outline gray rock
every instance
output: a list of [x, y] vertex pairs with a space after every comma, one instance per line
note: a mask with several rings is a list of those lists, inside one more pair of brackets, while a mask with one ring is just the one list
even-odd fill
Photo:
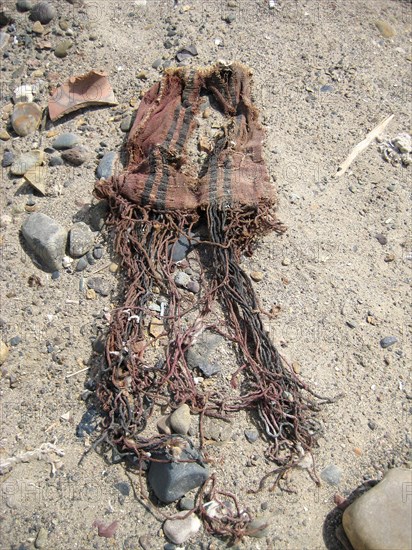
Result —
[[67, 231], [50, 217], [42, 213], [33, 213], [27, 218], [22, 227], [22, 234], [28, 246], [37, 257], [43, 266], [52, 272], [62, 269], [62, 261], [65, 251], [67, 236]]
[[100, 231], [103, 227], [107, 216], [109, 211], [109, 207], [107, 201], [103, 200], [97, 203], [90, 208], [89, 215], [89, 221], [91, 228], [95, 231]]
[[386, 245], [388, 241], [386, 236], [382, 234], [378, 234], [377, 233], [376, 238], [381, 245]]
[[186, 289], [188, 284], [191, 282], [191, 277], [184, 272], [180, 271], [179, 270], [176, 274], [174, 279], [177, 286]]
[[85, 147], [81, 146], [76, 146], [72, 148], [67, 150], [62, 153], [62, 158], [71, 165], [78, 166], [82, 165], [87, 159], [89, 151]]
[[182, 48], [177, 52], [176, 57], [177, 61], [181, 62], [187, 59], [198, 55], [198, 53], [197, 48], [193, 45], [191, 45], [186, 47]]
[[48, 531], [43, 527], [42, 526], [39, 530], [35, 540], [35, 548], [40, 549], [45, 548], [47, 544], [48, 535]]
[[113, 175], [115, 162], [117, 156], [116, 152], [111, 151], [105, 154], [100, 161], [98, 166], [96, 170], [96, 175], [98, 179], [107, 179]]
[[328, 466], [322, 471], [320, 475], [323, 480], [330, 485], [338, 485], [341, 479], [341, 473], [340, 469], [336, 466], [332, 464]]
[[[165, 536], [173, 543], [178, 545], [184, 543], [192, 536], [198, 532], [201, 526], [201, 522], [199, 518], [193, 514], [186, 517], [187, 513], [185, 510], [175, 515], [175, 519], [169, 519], [164, 522], [163, 529]], [[180, 517], [182, 519], [176, 519]]]
[[10, 35], [2, 31], [0, 31], [0, 52], [1, 52], [6, 49], [7, 46], [10, 40]]
[[99, 294], [104, 297], [109, 295], [110, 293], [110, 285], [100, 277], [95, 277], [88, 279], [87, 284], [88, 288], [95, 290], [96, 293]]
[[89, 226], [82, 222], [77, 222], [71, 229], [69, 233], [69, 252], [71, 257], [78, 258], [85, 254], [92, 248], [94, 240], [94, 236]]
[[52, 5], [47, 2], [40, 2], [35, 4], [33, 8], [31, 9], [30, 18], [33, 21], [39, 21], [43, 24], [47, 24], [51, 21], [56, 17], [56, 9]]
[[249, 443], [253, 443], [256, 442], [259, 437], [259, 434], [257, 430], [245, 430], [245, 432], [244, 433], [246, 438]]
[[93, 253], [94, 258], [97, 260], [101, 259], [103, 256], [103, 248], [100, 246], [98, 246], [94, 248]]
[[162, 62], [162, 59], [159, 58], [157, 59], [152, 63], [152, 67], [153, 69], [157, 69], [161, 66]]
[[64, 164], [64, 162], [61, 156], [55, 155], [56, 156], [52, 156], [49, 161], [49, 166], [53, 167], [58, 166], [60, 166]]
[[169, 420], [172, 433], [179, 434], [187, 434], [190, 428], [191, 422], [190, 407], [186, 404], [182, 404], [171, 414]]
[[190, 497], [183, 497], [179, 502], [179, 506], [180, 510], [187, 510], [185, 511], [192, 510], [195, 506], [195, 499]]
[[196, 281], [191, 280], [187, 285], [187, 290], [195, 294], [199, 293], [200, 289], [200, 284]]
[[5, 151], [3, 155], [1, 166], [4, 168], [11, 166], [13, 162], [14, 156], [13, 152], [11, 151]]
[[209, 377], [217, 374], [221, 371], [221, 367], [218, 361], [213, 361], [212, 357], [217, 351], [218, 347], [222, 344], [223, 340], [221, 336], [205, 331], [200, 337], [198, 341], [189, 348], [186, 353], [186, 358], [189, 368], [194, 369], [198, 368], [206, 377]]
[[54, 52], [55, 56], [59, 58], [65, 58], [68, 54], [69, 50], [72, 48], [73, 44], [72, 40], [64, 39], [57, 44], [55, 49]]
[[412, 470], [396, 468], [389, 471], [385, 476], [382, 481], [361, 496], [345, 510], [342, 520], [345, 532], [355, 550], [374, 550], [378, 549], [393, 550], [411, 550], [412, 543]]
[[251, 537], [258, 538], [263, 538], [268, 536], [269, 534], [270, 527], [273, 523], [273, 518], [267, 515], [261, 515], [263, 516], [258, 516], [249, 523], [246, 528], [246, 534]]
[[21, 12], [23, 12], [30, 11], [33, 7], [31, 0], [17, 0], [16, 5], [17, 10]]
[[115, 484], [115, 488], [124, 496], [129, 496], [130, 494], [130, 484], [127, 482], [119, 482]]
[[380, 341], [380, 346], [384, 349], [385, 349], [397, 343], [397, 338], [393, 336], [389, 336], [382, 338]]
[[220, 419], [209, 417], [204, 417], [203, 422], [203, 434], [206, 439], [224, 442], [229, 440], [232, 434], [232, 427], [230, 423]]
[[85, 255], [81, 258], [80, 258], [78, 262], [77, 261], [76, 270], [78, 272], [80, 272], [86, 269], [89, 265], [88, 261]]
[[[159, 500], [165, 503], [170, 503], [179, 499], [193, 489], [202, 485], [209, 476], [209, 471], [206, 467], [196, 462], [171, 462], [167, 463], [153, 462], [150, 467], [148, 474], [148, 481], [154, 493]], [[193, 449], [184, 449], [180, 456], [180, 460], [199, 460], [199, 454]], [[161, 453], [157, 458], [164, 460], [171, 458]]]
[[133, 116], [129, 115], [122, 120], [120, 127], [123, 132], [129, 132], [131, 128], [132, 124], [132, 117]]
[[79, 137], [72, 133], [65, 133], [58, 136], [52, 143], [52, 147], [57, 150], [64, 150], [72, 148], [77, 145], [78, 145], [79, 141]]
[[191, 248], [190, 242], [186, 236], [182, 235], [177, 241], [171, 248], [171, 257], [172, 261], [177, 262], [182, 260], [186, 257], [189, 252]]

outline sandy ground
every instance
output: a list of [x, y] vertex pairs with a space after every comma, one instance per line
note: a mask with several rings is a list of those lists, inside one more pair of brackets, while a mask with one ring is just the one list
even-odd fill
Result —
[[[21, 83], [34, 83], [33, 66], [44, 70], [41, 105], [46, 105], [48, 85], [93, 68], [107, 70], [120, 106], [88, 110], [47, 127], [76, 132], [90, 151], [90, 160], [77, 169], [64, 166], [48, 169], [48, 196], [35, 198], [38, 208], [69, 228], [91, 205], [97, 149], [102, 141], [117, 151], [124, 140], [119, 121], [137, 107], [140, 94], [161, 76], [151, 65], [157, 58], [173, 59], [178, 47], [194, 43], [200, 54], [189, 63], [205, 65], [220, 59], [241, 61], [253, 68], [256, 98], [267, 134], [265, 154], [279, 193], [279, 215], [288, 227], [286, 235], [264, 237], [253, 257], [244, 261], [245, 271], [262, 271], [265, 277], [254, 285], [265, 309], [280, 305], [279, 316], [267, 324], [271, 335], [286, 357], [297, 365], [304, 380], [321, 395], [345, 395], [339, 402], [323, 407], [318, 417], [323, 433], [314, 454], [318, 473], [332, 463], [342, 472], [339, 484], [316, 486], [305, 471], [294, 472], [290, 482], [296, 493], [264, 490], [251, 497], [246, 489], [257, 486], [262, 474], [270, 469], [263, 456], [264, 442], [247, 443], [242, 431], [252, 424], [246, 414], [234, 419], [232, 439], [216, 451], [218, 473], [225, 486], [256, 514], [264, 508], [273, 517], [268, 538], [243, 540], [240, 549], [342, 549], [333, 532], [340, 513], [333, 513], [335, 493], [347, 496], [366, 480], [379, 479], [388, 467], [410, 463], [411, 359], [410, 285], [411, 281], [411, 168], [383, 161], [375, 142], [355, 161], [343, 178], [333, 178], [337, 168], [357, 142], [390, 113], [396, 114], [385, 136], [411, 131], [411, 3], [393, 0], [296, 2], [282, 0], [270, 11], [266, 1], [238, 0], [232, 9], [223, 0], [193, 1], [173, 7], [172, 1], [118, 2], [98, 0], [83, 3], [53, 2], [60, 18], [68, 20], [74, 44], [67, 58], [57, 59], [51, 51], [9, 44], [10, 58], [1, 60], [2, 109], [9, 103], [10, 91]], [[0, 479], [1, 549], [31, 549], [41, 527], [49, 533], [44, 548], [140, 549], [139, 537], [144, 535], [148, 549], [161, 549], [165, 543], [160, 521], [140, 503], [138, 478], [119, 464], [112, 465], [91, 450], [79, 464], [93, 437], [77, 438], [75, 429], [87, 408], [85, 385], [90, 388], [88, 372], [65, 377], [99, 360], [90, 343], [107, 327], [106, 315], [118, 298], [119, 275], [103, 269], [100, 274], [111, 288], [111, 296], [86, 301], [81, 279], [113, 261], [105, 232], [97, 238], [105, 245], [105, 257], [83, 274], [63, 272], [57, 281], [36, 267], [20, 246], [19, 230], [26, 217], [27, 188], [3, 169], [1, 187], [1, 336], [5, 342], [19, 335], [21, 343], [12, 346], [0, 379], [1, 402], [0, 461], [52, 442], [65, 453], [57, 460], [56, 474], [44, 460], [18, 464]], [[39, 133], [1, 144], [18, 154], [40, 143]], [[120, 522], [114, 539], [100, 538], [92, 526], [95, 519]], [[224, 544], [202, 532], [184, 548], [220, 548]], [[16, 14], [13, 2], [4, 2], [17, 16], [17, 36], [23, 36], [32, 25], [25, 14]], [[163, 47], [169, 22], [182, 34], [170, 50]], [[396, 36], [385, 40], [374, 23], [380, 18], [395, 28]], [[47, 38], [54, 46], [60, 38], [57, 17]], [[385, 350], [380, 347], [380, 338], [395, 335], [398, 343]], [[29, 287], [28, 277], [38, 275], [42, 287]], [[119, 492], [120, 482], [128, 483], [129, 496]], [[232, 12], [236, 18], [230, 25], [222, 19]], [[52, 138], [42, 137], [41, 147], [50, 146]], [[388, 238], [384, 246], [375, 238], [378, 233]], [[147, 81], [135, 78], [143, 70]]]

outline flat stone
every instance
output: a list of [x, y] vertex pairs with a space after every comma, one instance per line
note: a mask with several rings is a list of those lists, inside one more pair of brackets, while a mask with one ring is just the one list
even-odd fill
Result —
[[9, 348], [6, 343], [4, 343], [1, 339], [0, 342], [0, 365], [2, 365], [6, 360], [9, 354]]
[[410, 550], [412, 546], [412, 470], [396, 468], [389, 471], [379, 483], [361, 496], [345, 510], [342, 520], [345, 532], [355, 550], [375, 550], [379, 549], [392, 550]]
[[183, 260], [187, 255], [191, 248], [191, 245], [188, 238], [186, 236], [182, 235], [176, 242], [175, 244], [171, 246], [171, 257], [172, 261], [177, 262]]
[[3, 155], [1, 166], [4, 168], [11, 166], [13, 164], [14, 156], [13, 152], [11, 151], [5, 151]]
[[51, 22], [57, 15], [56, 10], [53, 5], [52, 5], [47, 2], [40, 2], [35, 4], [31, 10], [30, 17], [31, 21], [39, 21], [43, 24], [47, 24]]
[[71, 257], [78, 258], [84, 255], [92, 248], [94, 241], [94, 237], [93, 233], [88, 225], [83, 222], [78, 222], [70, 229], [69, 236], [69, 252]]
[[396, 35], [396, 32], [394, 28], [387, 22], [383, 20], [376, 20], [375, 25], [381, 34], [384, 38], [390, 38]]
[[101, 259], [103, 256], [103, 248], [100, 246], [98, 246], [93, 249], [93, 257], [97, 260]]
[[221, 367], [219, 361], [212, 360], [213, 356], [216, 356], [219, 345], [223, 344], [223, 339], [221, 336], [205, 331], [201, 335], [196, 343], [189, 347], [186, 353], [186, 358], [189, 368], [194, 369], [198, 369], [207, 377], [213, 376], [221, 371]]
[[182, 48], [177, 52], [176, 56], [176, 60], [180, 62], [184, 60], [198, 55], [198, 53], [197, 49], [194, 45], [190, 45]]
[[380, 340], [380, 346], [384, 349], [388, 348], [397, 343], [397, 338], [393, 336], [386, 336]]
[[68, 51], [73, 47], [73, 43], [71, 40], [65, 39], [58, 43], [54, 51], [55, 56], [59, 58], [63, 58], [67, 56], [68, 55]]
[[341, 479], [341, 470], [336, 466], [332, 464], [328, 466], [321, 472], [320, 476], [324, 481], [330, 485], [338, 485]]
[[45, 32], [45, 28], [40, 21], [35, 21], [32, 27], [32, 31], [36, 34], [41, 35]]
[[170, 416], [168, 415], [163, 415], [157, 422], [157, 426], [159, 433], [166, 434], [170, 435], [172, 433], [170, 425]]
[[8, 44], [10, 40], [10, 35], [2, 31], [0, 31], [0, 52], [4, 51], [7, 47]]
[[253, 443], [256, 442], [259, 437], [259, 434], [257, 430], [245, 430], [245, 432], [244, 433], [246, 438], [249, 443]]
[[47, 194], [46, 193], [46, 183], [45, 183], [47, 171], [46, 167], [40, 166], [35, 166], [25, 172], [24, 177], [27, 183], [28, 183], [43, 195]]
[[206, 439], [212, 440], [220, 442], [224, 442], [229, 440], [232, 434], [232, 428], [231, 424], [220, 419], [209, 417], [203, 417], [203, 434]]
[[15, 105], [12, 115], [11, 122], [14, 130], [19, 136], [24, 137], [35, 131], [38, 127], [41, 121], [42, 115], [42, 110], [36, 103], [30, 102], [20, 102]]
[[23, 224], [22, 229], [22, 234], [29, 248], [36, 256], [43, 267], [52, 272], [60, 270], [62, 266], [62, 260], [64, 256], [67, 238], [67, 232], [64, 228], [51, 218], [45, 214], [36, 212], [30, 215]]
[[191, 277], [184, 272], [180, 271], [178, 272], [177, 272], [174, 279], [177, 286], [186, 289], [188, 284], [191, 282]]
[[56, 156], [52, 156], [49, 161], [49, 166], [54, 167], [63, 165], [64, 163], [63, 158], [62, 160], [61, 156], [55, 155]]
[[181, 404], [170, 416], [170, 425], [172, 433], [181, 434], [187, 434], [190, 428], [191, 422], [190, 407], [186, 404]]
[[71, 165], [78, 166], [82, 165], [87, 159], [89, 151], [85, 147], [81, 146], [77, 146], [62, 152], [62, 158]]
[[33, 2], [32, 4], [31, 0], [17, 0], [16, 5], [17, 10], [21, 12], [25, 12], [30, 11], [33, 7]]
[[100, 161], [98, 166], [96, 170], [96, 175], [98, 179], [107, 179], [113, 175], [115, 162], [117, 156], [117, 152], [112, 151], [105, 154]]
[[183, 497], [179, 502], [179, 506], [180, 510], [187, 510], [185, 511], [191, 510], [195, 507], [196, 503], [195, 504], [195, 499], [190, 497]]
[[36, 166], [40, 166], [42, 164], [44, 157], [44, 153], [39, 150], [35, 150], [28, 152], [21, 155], [14, 161], [11, 167], [11, 174], [18, 176], [22, 176], [32, 168]]
[[11, 137], [7, 130], [4, 129], [0, 130], [0, 140], [5, 141], [7, 141], [12, 138]]
[[65, 133], [58, 136], [52, 143], [52, 147], [57, 150], [64, 150], [72, 148], [77, 145], [78, 145], [79, 141], [79, 137], [72, 133]]
[[48, 536], [48, 531], [43, 527], [41, 527], [38, 532], [35, 542], [35, 548], [38, 549], [46, 548]]
[[[148, 481], [154, 493], [159, 500], [165, 503], [170, 503], [179, 499], [193, 489], [202, 485], [209, 476], [208, 468], [196, 462], [171, 462], [167, 463], [153, 462], [150, 466], [148, 474]], [[198, 460], [198, 453], [193, 449], [186, 449], [181, 452], [180, 460]], [[169, 458], [166, 455], [161, 454], [155, 457], [164, 460]]]
[[87, 280], [87, 286], [91, 289], [92, 289], [98, 294], [99, 294], [104, 297], [109, 295], [110, 293], [110, 284], [106, 282], [103, 278], [99, 277], [94, 277]]
[[133, 116], [129, 115], [122, 120], [120, 127], [123, 132], [129, 132], [130, 128], [131, 130], [132, 122], [132, 117]]
[[[164, 522], [163, 529], [165, 536], [173, 543], [177, 545], [182, 544], [198, 532], [201, 526], [201, 521], [196, 515], [192, 514], [187, 517], [186, 518], [187, 512], [183, 511], [175, 514], [175, 519], [169, 519]], [[180, 517], [183, 519], [176, 519]]]

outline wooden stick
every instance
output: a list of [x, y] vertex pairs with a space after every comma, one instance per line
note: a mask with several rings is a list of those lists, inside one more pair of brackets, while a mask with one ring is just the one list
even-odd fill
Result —
[[79, 370], [73, 373], [66, 375], [66, 379], [74, 376], [83, 372], [87, 371], [90, 367], [86, 367], [84, 368]]
[[366, 138], [355, 146], [352, 150], [349, 155], [346, 159], [339, 167], [334, 177], [341, 177], [347, 170], [352, 163], [357, 157], [361, 153], [366, 149], [375, 138], [379, 136], [394, 117], [394, 113], [385, 119], [372, 130], [367, 134]]

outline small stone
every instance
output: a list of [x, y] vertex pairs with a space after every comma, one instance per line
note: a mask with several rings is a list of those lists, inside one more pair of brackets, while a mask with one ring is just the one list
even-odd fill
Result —
[[170, 417], [169, 415], [165, 415], [160, 418], [157, 423], [157, 426], [159, 433], [166, 434], [170, 435], [172, 433], [170, 425]]
[[321, 92], [324, 93], [332, 92], [333, 90], [333, 86], [329, 85], [323, 85], [320, 89]]
[[286, 266], [290, 265], [291, 261], [289, 258], [285, 257], [284, 259], [283, 257], [281, 264], [282, 262], [282, 266]]
[[84, 255], [91, 249], [93, 245], [94, 237], [93, 233], [88, 225], [83, 222], [77, 222], [71, 229], [69, 233], [69, 252], [71, 257], [78, 258]]
[[389, 471], [380, 482], [353, 502], [344, 512], [342, 520], [344, 530], [350, 542], [355, 550], [374, 550], [378, 549], [393, 550], [410, 550], [412, 546], [412, 500], [411, 496], [412, 478], [412, 470], [408, 469], [394, 468]]
[[9, 348], [1, 339], [0, 342], [0, 365], [3, 365], [7, 358], [9, 353]]
[[[148, 481], [154, 493], [159, 500], [165, 503], [173, 502], [181, 498], [193, 489], [202, 485], [209, 476], [209, 469], [198, 462], [200, 457], [196, 450], [186, 448], [181, 451], [179, 458], [180, 462], [175, 461], [171, 462], [152, 462], [148, 474]], [[170, 460], [164, 453], [154, 456], [161, 460]]]
[[191, 45], [186, 47], [182, 48], [177, 52], [176, 57], [177, 61], [181, 62], [187, 59], [198, 55], [198, 53], [197, 48], [193, 45]]
[[28, 152], [21, 155], [14, 161], [11, 167], [11, 174], [18, 176], [23, 176], [27, 172], [34, 167], [39, 166], [43, 163], [44, 155], [43, 151], [37, 150], [32, 151]]
[[189, 275], [184, 272], [180, 271], [179, 270], [176, 274], [174, 279], [177, 286], [186, 289], [188, 284], [192, 281]]
[[38, 127], [40, 123], [42, 115], [42, 110], [36, 103], [30, 102], [20, 102], [15, 105], [12, 115], [11, 122], [14, 130], [19, 136], [24, 137], [35, 131]]
[[64, 39], [58, 43], [54, 51], [55, 56], [59, 58], [63, 58], [67, 56], [68, 54], [69, 49], [71, 49], [73, 45], [73, 41], [66, 39]]
[[85, 147], [81, 146], [77, 146], [62, 152], [61, 156], [65, 161], [74, 166], [79, 166], [83, 164], [87, 159], [89, 151]]
[[41, 22], [39, 21], [35, 21], [32, 27], [32, 31], [36, 34], [42, 35], [44, 33], [45, 29]]
[[78, 272], [80, 272], [86, 269], [89, 265], [86, 256], [82, 256], [84, 257], [80, 258], [78, 262], [77, 261], [76, 270]]
[[129, 132], [131, 128], [132, 124], [132, 117], [133, 116], [129, 115], [122, 120], [120, 127], [123, 132]]
[[185, 511], [192, 510], [195, 506], [195, 499], [193, 498], [187, 497], [183, 497], [179, 502], [179, 506], [180, 510], [187, 510]]
[[105, 154], [100, 161], [98, 166], [96, 170], [96, 175], [98, 179], [107, 179], [113, 175], [115, 162], [118, 153], [112, 151]]
[[89, 223], [91, 227], [94, 231], [100, 231], [103, 227], [107, 216], [109, 211], [108, 202], [103, 200], [97, 203], [90, 208], [89, 213]]
[[30, 11], [33, 7], [31, 0], [17, 0], [16, 5], [17, 10], [21, 12], [23, 12]]
[[11, 166], [13, 162], [14, 156], [13, 152], [11, 151], [5, 151], [3, 155], [1, 166], [4, 168]]
[[43, 527], [41, 527], [38, 532], [35, 542], [35, 548], [40, 549], [45, 548], [47, 544], [48, 534], [47, 530]]
[[368, 421], [368, 426], [371, 430], [375, 430], [377, 427], [377, 426], [376, 422], [375, 422], [371, 420]]
[[63, 158], [62, 160], [61, 156], [55, 155], [56, 156], [52, 156], [49, 161], [49, 166], [54, 167], [63, 165], [64, 163]]
[[97, 297], [97, 295], [94, 289], [90, 288], [89, 288], [87, 289], [86, 290], [86, 299], [91, 300], [95, 300]]
[[15, 347], [21, 343], [22, 341], [21, 337], [17, 336], [11, 338], [9, 344], [10, 342], [10, 346]]
[[71, 133], [65, 133], [58, 136], [52, 143], [52, 147], [57, 150], [64, 150], [72, 148], [77, 145], [78, 145], [79, 141], [79, 137], [75, 134]]
[[245, 432], [244, 433], [246, 438], [249, 443], [253, 443], [256, 442], [259, 437], [259, 434], [257, 430], [245, 430]]
[[246, 532], [247, 536], [255, 538], [263, 538], [269, 536], [270, 527], [273, 523], [273, 518], [266, 515], [261, 515], [263, 516], [258, 516], [249, 523], [246, 527]]
[[187, 285], [186, 289], [194, 294], [195, 294], [199, 293], [200, 289], [200, 285], [199, 282], [190, 280]]
[[387, 263], [393, 262], [395, 259], [395, 255], [393, 253], [389, 253], [385, 256], [384, 261]]
[[38, 86], [25, 84], [14, 89], [13, 94], [13, 99], [14, 103], [23, 102], [33, 102], [35, 96], [38, 91]]
[[0, 140], [5, 141], [7, 141], [12, 138], [11, 137], [9, 133], [4, 129], [0, 130]]
[[127, 482], [122, 481], [115, 484], [115, 488], [124, 496], [126, 497], [130, 495], [130, 484]]
[[199, 518], [193, 514], [192, 514], [185, 518], [187, 511], [182, 511], [175, 515], [175, 518], [181, 517], [183, 519], [169, 519], [164, 522], [163, 529], [166, 537], [173, 543], [178, 545], [183, 543], [198, 532], [201, 526], [201, 522]]
[[378, 234], [377, 233], [376, 238], [381, 245], [386, 245], [388, 241], [386, 236], [382, 234]]
[[110, 285], [100, 277], [95, 277], [88, 279], [87, 284], [87, 285], [90, 289], [94, 289], [96, 293], [97, 293], [104, 297], [109, 295], [110, 293]]
[[255, 271], [250, 273], [250, 277], [256, 282], [260, 282], [264, 277], [264, 273], [260, 271]]
[[[207, 331], [201, 335], [196, 343], [189, 347], [186, 353], [186, 359], [190, 369], [198, 369], [207, 377], [209, 377], [219, 373], [221, 370], [218, 351], [218, 347], [223, 343], [223, 338], [220, 336]], [[217, 360], [214, 362], [215, 356]]]
[[341, 479], [341, 473], [340, 469], [336, 466], [332, 464], [328, 466], [322, 471], [320, 475], [322, 479], [330, 485], [338, 485]]
[[209, 417], [204, 417], [203, 422], [203, 434], [206, 439], [217, 441], [224, 442], [229, 440], [232, 434], [232, 428], [231, 424], [220, 419]]
[[381, 34], [384, 38], [391, 38], [396, 35], [396, 32], [394, 28], [387, 22], [383, 20], [376, 20], [375, 25]]
[[43, 24], [47, 24], [51, 22], [56, 16], [56, 9], [52, 5], [47, 2], [39, 2], [31, 9], [30, 18], [33, 21], [39, 21]]
[[28, 246], [40, 261], [41, 264], [52, 272], [60, 270], [65, 251], [67, 236], [67, 231], [50, 217], [42, 213], [35, 212], [29, 216], [22, 226], [22, 234]]
[[154, 318], [151, 322], [149, 326], [149, 334], [154, 338], [158, 338], [162, 335], [164, 331], [164, 327], [163, 323], [160, 319]]
[[152, 64], [152, 68], [154, 69], [158, 69], [162, 64], [162, 59], [159, 58], [155, 60]]
[[389, 336], [382, 338], [380, 341], [380, 346], [384, 349], [388, 348], [392, 346], [396, 343], [397, 343], [397, 338], [393, 336]]
[[119, 267], [120, 266], [116, 263], [112, 262], [109, 266], [109, 271], [112, 273], [116, 273], [118, 271]]
[[101, 259], [103, 256], [103, 248], [99, 246], [94, 248], [93, 253], [94, 258], [97, 260]]
[[182, 235], [171, 247], [171, 258], [173, 262], [178, 262], [184, 259], [190, 251], [191, 247], [189, 240], [186, 236]]
[[191, 420], [190, 407], [186, 404], [182, 404], [171, 414], [169, 419], [171, 428], [173, 433], [186, 435], [190, 431]]

